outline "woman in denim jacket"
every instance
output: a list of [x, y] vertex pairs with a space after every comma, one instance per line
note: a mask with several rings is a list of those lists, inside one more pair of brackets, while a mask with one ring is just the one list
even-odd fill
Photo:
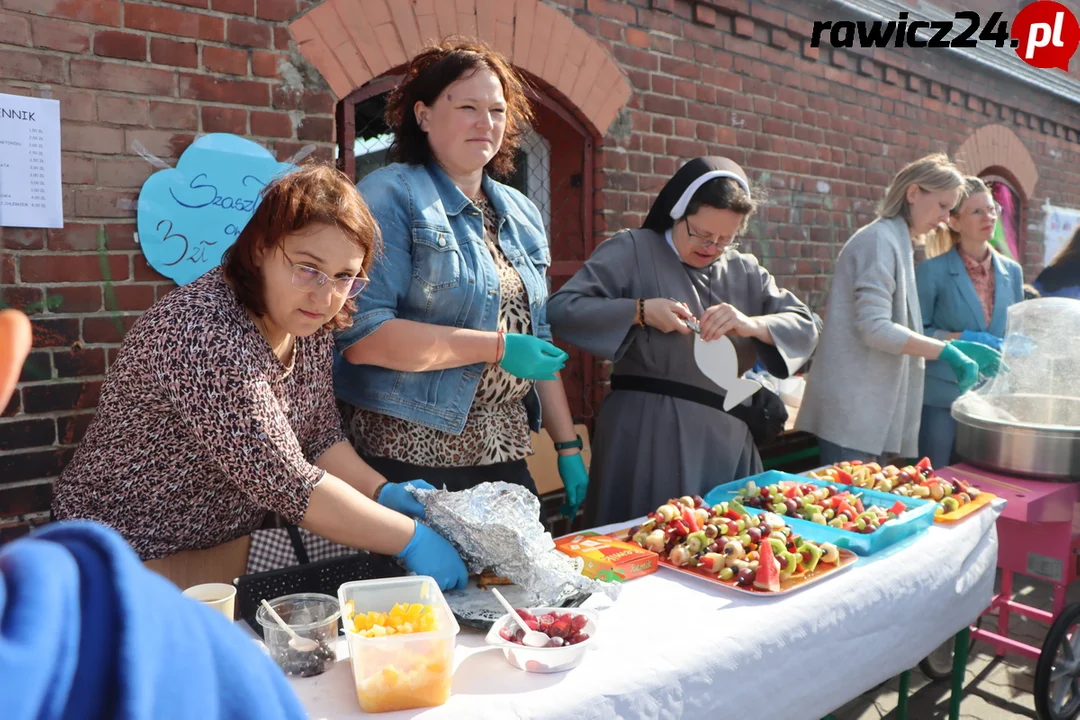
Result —
[[536, 490], [524, 459], [532, 452], [530, 431], [546, 426], [560, 452], [559, 469], [567, 491], [568, 510], [575, 514], [585, 494], [587, 476], [559, 372], [568, 355], [553, 345], [545, 313], [549, 248], [540, 212], [523, 194], [490, 178], [489, 172], [505, 176], [511, 171], [519, 140], [532, 118], [521, 81], [501, 56], [471, 41], [453, 40], [423, 50], [412, 60], [388, 104], [386, 118], [396, 136], [391, 151], [396, 163], [372, 172], [357, 185], [383, 230], [384, 250], [358, 303], [353, 326], [339, 336], [336, 390], [355, 447], [368, 462], [389, 479], [422, 477], [449, 490], [462, 490], [486, 481], [506, 481]]

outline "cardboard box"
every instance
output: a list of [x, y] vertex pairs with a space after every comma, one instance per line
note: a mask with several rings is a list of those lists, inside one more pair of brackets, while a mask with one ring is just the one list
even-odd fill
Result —
[[572, 557], [581, 557], [584, 561], [583, 575], [597, 580], [622, 582], [655, 572], [658, 567], [658, 555], [631, 543], [620, 541], [610, 537], [589, 532], [571, 535], [556, 540], [556, 549]]

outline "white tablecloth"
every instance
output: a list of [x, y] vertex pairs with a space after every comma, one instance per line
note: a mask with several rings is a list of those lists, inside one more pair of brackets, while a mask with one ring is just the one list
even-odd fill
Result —
[[[1000, 503], [953, 527], [935, 525], [924, 534], [871, 558], [861, 558], [855, 566], [822, 583], [776, 598], [744, 595], [666, 570], [627, 583], [619, 600], [601, 612], [596, 640], [581, 666], [566, 673], [551, 675], [525, 673], [508, 665], [499, 649], [485, 647], [482, 633], [464, 627], [457, 640], [452, 696], [443, 707], [385, 714], [380, 718], [480, 719], [693, 718], [714, 716], [818, 720], [855, 697], [907, 669], [980, 615], [991, 600], [997, 556], [995, 521], [1004, 503]], [[344, 641], [335, 668], [320, 676], [291, 681], [314, 720], [369, 717], [359, 710]], [[600, 607], [606, 602], [594, 597], [586, 604]]]

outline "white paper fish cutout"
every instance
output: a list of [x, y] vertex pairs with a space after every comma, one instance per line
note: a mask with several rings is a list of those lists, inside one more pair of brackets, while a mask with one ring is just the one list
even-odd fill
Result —
[[760, 383], [739, 377], [737, 352], [729, 337], [724, 336], [709, 342], [703, 341], [700, 335], [694, 335], [694, 357], [699, 368], [705, 376], [726, 391], [723, 409], [729, 411], [750, 397], [762, 387]]

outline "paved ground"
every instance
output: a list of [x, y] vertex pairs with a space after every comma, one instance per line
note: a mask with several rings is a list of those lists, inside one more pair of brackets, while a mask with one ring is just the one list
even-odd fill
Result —
[[[969, 659], [961, 716], [966, 720], [1006, 720], [1036, 718], [1033, 691], [1035, 662], [1011, 655], [995, 659], [992, 649], [983, 643], [976, 643]], [[911, 693], [909, 697], [908, 720], [935, 720], [948, 717], [949, 681], [932, 682], [916, 669], [911, 674]], [[895, 720], [898, 695], [898, 678], [894, 679], [855, 699], [835, 713], [837, 720]], [[1051, 610], [1051, 589], [1048, 583], [1014, 576], [1019, 601], [1046, 610]], [[1010, 637], [1038, 647], [1042, 644], [1049, 627], [1015, 614], [1010, 615]], [[1068, 594], [1068, 603], [1080, 602], [1080, 583], [1073, 583]], [[989, 629], [996, 628], [996, 617], [983, 618], [983, 626]]]

